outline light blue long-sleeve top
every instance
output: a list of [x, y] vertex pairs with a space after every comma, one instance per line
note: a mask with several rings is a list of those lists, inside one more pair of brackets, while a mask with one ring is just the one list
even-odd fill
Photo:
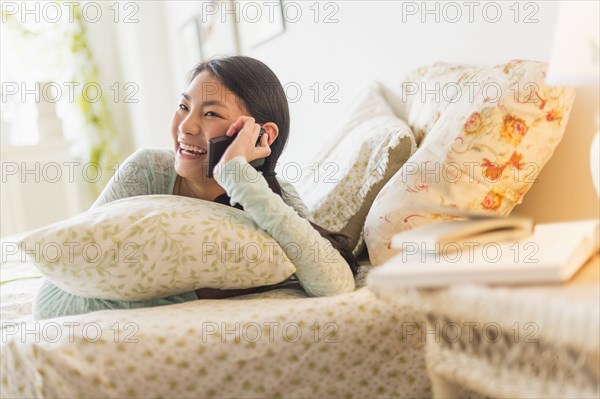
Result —
[[[251, 216], [257, 225], [268, 233], [285, 249], [292, 248], [293, 254], [287, 254], [293, 261], [297, 271], [291, 278], [281, 283], [282, 286], [295, 279], [310, 296], [328, 296], [355, 290], [354, 277], [348, 264], [338, 251], [310, 225], [310, 213], [291, 184], [277, 177], [283, 192], [282, 198], [271, 190], [265, 178], [240, 155], [214, 169], [214, 177], [225, 190], [230, 199], [230, 205], [240, 204]], [[173, 150], [165, 148], [144, 148], [136, 151], [126, 159], [91, 208], [123, 198], [142, 195], [161, 194], [173, 194], [177, 174], [174, 168], [175, 154]], [[115, 301], [81, 297], [69, 294], [45, 279], [34, 301], [33, 309], [34, 319], [42, 319], [89, 312], [95, 310], [157, 306], [198, 299], [195, 292], [144, 301]]]

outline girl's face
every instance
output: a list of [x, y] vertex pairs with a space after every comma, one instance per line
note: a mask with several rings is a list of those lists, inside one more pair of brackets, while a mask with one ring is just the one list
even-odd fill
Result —
[[172, 118], [171, 131], [176, 154], [175, 161], [175, 171], [181, 176], [198, 182], [203, 181], [214, 180], [206, 177], [208, 140], [212, 138], [225, 135], [227, 130], [240, 116], [248, 114], [240, 99], [207, 71], [203, 71], [195, 77], [180, 98], [179, 105]]

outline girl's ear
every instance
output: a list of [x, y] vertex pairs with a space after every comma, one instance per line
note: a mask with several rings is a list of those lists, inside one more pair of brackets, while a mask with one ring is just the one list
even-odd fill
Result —
[[276, 124], [272, 122], [268, 122], [262, 125], [261, 125], [265, 130], [269, 137], [268, 142], [269, 146], [273, 145], [272, 144], [278, 136], [279, 132], [278, 128]]

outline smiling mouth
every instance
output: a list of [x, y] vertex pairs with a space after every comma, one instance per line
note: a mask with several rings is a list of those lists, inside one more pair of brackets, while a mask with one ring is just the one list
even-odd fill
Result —
[[183, 155], [185, 155], [189, 157], [198, 157], [206, 154], [207, 152], [205, 149], [195, 146], [188, 145], [183, 143], [179, 143], [179, 145], [178, 152]]

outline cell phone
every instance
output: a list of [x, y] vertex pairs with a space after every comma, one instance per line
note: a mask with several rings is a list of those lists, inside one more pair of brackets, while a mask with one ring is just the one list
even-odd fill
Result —
[[[208, 140], [208, 162], [207, 177], [212, 178], [213, 176], [213, 170], [217, 163], [219, 162], [227, 148], [234, 140], [237, 136], [237, 133], [230, 137], [225, 135], [213, 138]], [[260, 158], [250, 162], [251, 165], [256, 168], [261, 166], [265, 163], [265, 158]], [[262, 135], [266, 133], [265, 129], [261, 128], [257, 141], [255, 146], [259, 146]]]

